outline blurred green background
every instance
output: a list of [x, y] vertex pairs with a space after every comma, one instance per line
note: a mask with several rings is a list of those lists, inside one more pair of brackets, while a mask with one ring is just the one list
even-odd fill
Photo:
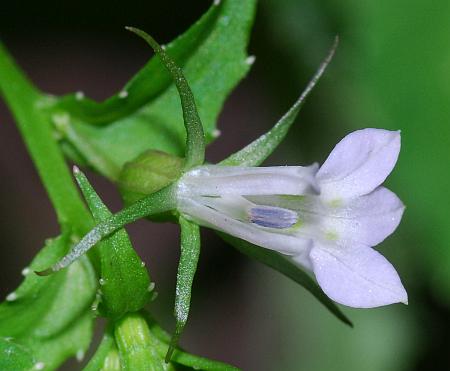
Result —
[[[288, 140], [270, 159], [269, 164], [306, 164], [316, 161], [322, 162], [338, 140], [350, 131], [367, 126], [402, 130], [402, 152], [397, 166], [388, 181], [388, 186], [397, 193], [408, 207], [397, 233], [378, 247], [395, 264], [409, 293], [409, 304], [368, 310], [343, 309], [355, 323], [355, 329], [349, 329], [334, 318], [308, 293], [282, 276], [239, 255], [211, 233], [204, 232], [204, 247], [194, 291], [191, 319], [181, 343], [190, 351], [236, 364], [246, 370], [441, 370], [450, 369], [450, 230], [448, 214], [450, 203], [450, 172], [447, 162], [450, 157], [450, 1], [391, 0], [367, 1], [260, 0], [249, 51], [256, 56], [256, 62], [248, 77], [232, 95], [225, 106], [218, 125], [223, 135], [209, 149], [209, 159], [215, 161], [246, 143], [269, 128], [297, 97], [331, 44], [335, 34], [339, 34], [341, 42], [336, 56], [325, 77], [308, 100]], [[115, 92], [145, 63], [148, 53], [141, 42], [123, 31], [123, 25], [134, 25], [145, 29], [164, 43], [184, 30], [206, 10], [211, 1], [91, 2], [80, 0], [76, 2], [8, 2], [1, 5], [0, 36], [35, 83], [44, 90], [57, 94], [81, 90], [93, 98], [103, 99]], [[45, 238], [58, 232], [52, 211], [5, 106], [0, 102], [0, 232], [4, 238], [0, 254], [1, 293], [6, 296], [21, 280], [20, 271], [35, 254]], [[153, 307], [158, 317], [170, 329], [174, 326], [171, 317], [178, 254], [176, 228], [170, 225], [155, 226], [145, 221], [130, 227], [134, 243], [150, 268], [160, 295]], [[104, 198], [117, 210], [121, 206], [113, 186], [90, 173]]]

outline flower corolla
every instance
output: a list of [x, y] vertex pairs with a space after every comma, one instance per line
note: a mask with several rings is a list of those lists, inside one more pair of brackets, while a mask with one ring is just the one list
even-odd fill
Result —
[[396, 195], [381, 185], [395, 166], [400, 150], [400, 132], [377, 129], [362, 129], [349, 134], [338, 143], [321, 167], [316, 164], [309, 166], [250, 167], [207, 165], [194, 168], [183, 175], [178, 184], [177, 193], [177, 209], [184, 215], [201, 225], [221, 231], [265, 248], [277, 251], [313, 273], [324, 292], [332, 299], [347, 306], [364, 308], [375, 307], [400, 302], [407, 303], [407, 294], [394, 267], [379, 253], [372, 248], [380, 243], [397, 228], [404, 210], [404, 205]]

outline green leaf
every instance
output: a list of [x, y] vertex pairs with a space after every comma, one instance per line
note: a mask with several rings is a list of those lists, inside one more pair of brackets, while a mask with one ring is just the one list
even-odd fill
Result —
[[10, 338], [0, 338], [0, 369], [4, 371], [13, 371], [30, 370], [35, 363], [34, 358], [32, 354], [30, 349], [22, 345], [15, 342]]
[[325, 71], [332, 59], [338, 44], [338, 38], [336, 37], [335, 41], [327, 56], [321, 64], [303, 92], [294, 104], [283, 116], [271, 130], [240, 150], [219, 163], [220, 165], [229, 166], [256, 166], [261, 164], [277, 147], [285, 137], [296, 118], [307, 97], [311, 92]]
[[95, 274], [87, 257], [79, 260], [68, 269], [48, 277], [39, 277], [32, 272], [36, 269], [40, 269], [51, 264], [60, 258], [68, 249], [70, 242], [70, 233], [66, 233], [55, 239], [48, 240], [46, 245], [38, 254], [30, 265], [22, 271], [26, 276], [24, 281], [15, 292], [8, 295], [9, 301], [0, 304], [0, 336], [13, 337], [17, 343], [27, 347], [31, 353], [35, 362], [44, 362], [46, 369], [54, 369], [69, 357], [86, 350], [90, 342], [92, 334], [92, 316], [89, 312], [97, 285]]
[[64, 235], [56, 239], [49, 240], [47, 245], [40, 251], [29, 267], [24, 270], [27, 274], [25, 280], [19, 288], [8, 296], [11, 300], [4, 302], [0, 305], [0, 336], [26, 337], [30, 336], [43, 337], [49, 337], [59, 332], [84, 311], [91, 303], [95, 295], [96, 285], [95, 274], [88, 259], [84, 258], [67, 270], [50, 277], [37, 277], [32, 270], [40, 269], [51, 264], [61, 257], [67, 251], [70, 240]]
[[331, 300], [324, 293], [312, 278], [305, 272], [280, 254], [276, 252], [254, 245], [248, 242], [234, 237], [221, 232], [217, 232], [222, 239], [241, 252], [258, 261], [278, 271], [301, 285], [318, 299], [329, 311], [346, 324], [352, 327], [354, 326], [351, 322]]
[[133, 32], [144, 39], [153, 49], [157, 54], [164, 65], [171, 75], [177, 89], [180, 97], [183, 114], [184, 125], [186, 132], [185, 168], [189, 169], [196, 166], [203, 164], [205, 153], [205, 142], [202, 123], [198, 114], [194, 97], [187, 81], [183, 74], [182, 70], [151, 36], [141, 30], [131, 27], [127, 27], [128, 30]]
[[176, 328], [165, 358], [166, 362], [169, 362], [187, 321], [189, 314], [192, 286], [197, 267], [200, 251], [201, 244], [200, 239], [200, 229], [198, 225], [191, 222], [180, 216], [179, 221], [181, 229], [181, 250], [177, 276], [174, 314], [176, 319]]
[[[101, 264], [101, 274], [100, 283], [101, 299], [99, 310], [106, 316], [110, 318], [118, 318], [128, 312], [132, 312], [140, 310], [150, 300], [150, 293], [148, 289], [150, 284], [150, 278], [144, 264], [135, 251], [132, 246], [126, 231], [122, 228], [101, 242], [99, 247]], [[103, 203], [98, 195], [92, 187], [86, 177], [78, 168], [74, 168], [74, 174], [91, 212], [96, 223], [99, 223], [113, 215]]]
[[89, 346], [93, 333], [93, 316], [89, 308], [83, 315], [78, 317], [66, 328], [55, 336], [47, 338], [30, 338], [24, 339], [24, 343], [28, 345], [33, 352], [35, 358], [38, 362], [42, 362], [45, 366], [45, 370], [53, 370], [59, 367], [64, 361], [70, 357], [75, 356], [80, 359], [83, 357]]
[[95, 146], [91, 143], [90, 138], [86, 136], [81, 132], [74, 129], [74, 122], [77, 122], [76, 119], [72, 118], [66, 113], [56, 113], [52, 115], [53, 123], [60, 136], [65, 139], [60, 142], [62, 151], [63, 149], [67, 155], [70, 155], [73, 160], [80, 165], [84, 165], [88, 164], [97, 169], [102, 174], [110, 179], [117, 179], [121, 169], [106, 156], [99, 152]]
[[[158, 96], [163, 91], [168, 88], [173, 81], [170, 76], [164, 72], [165, 67], [158, 58], [152, 58], [124, 87], [121, 91], [103, 102], [97, 102], [83, 96], [81, 100], [76, 93], [61, 97], [51, 109], [65, 111], [85, 122], [95, 125], [104, 125], [128, 116]], [[178, 65], [184, 65], [210, 34], [220, 13], [220, 6], [211, 6], [209, 10], [183, 34], [179, 36], [173, 41], [166, 45], [165, 49], [172, 57]]]
[[35, 326], [33, 333], [38, 337], [50, 337], [61, 331], [82, 314], [91, 304], [95, 297], [95, 291], [97, 287], [96, 275], [90, 262], [87, 257], [83, 257], [78, 264], [74, 264], [64, 272], [64, 280], [52, 302], [51, 306], [48, 307], [44, 316], [40, 319], [39, 324]]
[[[247, 62], [246, 48], [255, 10], [256, 0], [224, 0], [214, 11], [219, 13], [211, 20], [210, 16], [202, 18], [199, 23], [208, 22], [208, 26], [203, 28], [204, 33], [199, 43], [193, 43], [187, 33], [173, 42], [173, 46], [166, 49], [173, 57], [176, 63], [181, 66], [195, 97], [198, 110], [203, 123], [206, 139], [210, 142], [214, 137], [217, 117], [226, 98], [230, 92], [245, 75], [251, 66]], [[103, 127], [94, 126], [86, 119], [71, 111], [69, 123], [80, 139], [78, 140], [64, 139], [72, 144], [91, 166], [111, 179], [116, 180], [119, 174], [107, 173], [97, 165], [99, 158], [118, 169], [148, 149], [156, 149], [182, 157], [185, 151], [185, 133], [178, 93], [172, 84], [169, 88], [159, 89], [157, 93], [152, 93], [151, 100], [141, 108], [130, 115], [114, 121]], [[152, 81], [157, 80], [162, 73], [162, 64], [159, 69], [153, 71], [152, 75], [146, 75], [147, 89], [153, 92]], [[82, 150], [83, 144], [95, 151], [97, 161], [91, 161], [92, 154], [88, 155]], [[172, 51], [179, 48], [188, 56], [182, 61]], [[125, 102], [128, 98], [120, 100]], [[141, 74], [147, 74], [146, 70]], [[198, 23], [195, 27], [200, 27]]]

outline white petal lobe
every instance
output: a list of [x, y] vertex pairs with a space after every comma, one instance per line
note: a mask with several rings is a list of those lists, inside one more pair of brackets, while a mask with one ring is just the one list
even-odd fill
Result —
[[395, 165], [400, 151], [400, 132], [369, 128], [352, 132], [341, 140], [335, 147], [317, 173], [317, 178], [323, 196], [328, 199], [339, 198], [348, 198], [363, 195], [371, 192], [383, 182], [390, 173]]
[[344, 201], [342, 206], [335, 209], [330, 207], [327, 217], [324, 219], [323, 228], [336, 234], [340, 240], [364, 244], [370, 246], [374, 246], [380, 243], [387, 237], [394, 232], [400, 222], [404, 210], [404, 206], [400, 199], [391, 191], [383, 187], [379, 187], [370, 194]]
[[400, 302], [407, 303], [407, 294], [394, 267], [378, 252], [369, 247], [361, 245], [344, 248], [335, 246], [315, 245], [311, 251], [310, 256], [318, 283], [327, 295], [336, 302], [355, 308], [368, 308], [382, 306]]

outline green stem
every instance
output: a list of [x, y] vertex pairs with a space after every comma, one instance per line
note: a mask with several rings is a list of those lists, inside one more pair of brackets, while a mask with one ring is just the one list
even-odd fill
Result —
[[116, 323], [115, 330], [115, 336], [123, 364], [123, 369], [128, 370], [141, 371], [162, 371], [167, 369], [162, 358], [157, 351], [156, 346], [158, 342], [150, 331], [147, 323], [144, 317], [138, 313], [133, 313], [127, 315]]
[[81, 199], [58, 145], [53, 137], [50, 119], [41, 106], [45, 105], [47, 97], [41, 94], [32, 84], [14, 62], [2, 44], [0, 42], [0, 91], [13, 114], [16, 120], [19, 129], [45, 188], [55, 209], [59, 223], [64, 227], [70, 225], [74, 232], [82, 234], [92, 226], [92, 220]]

